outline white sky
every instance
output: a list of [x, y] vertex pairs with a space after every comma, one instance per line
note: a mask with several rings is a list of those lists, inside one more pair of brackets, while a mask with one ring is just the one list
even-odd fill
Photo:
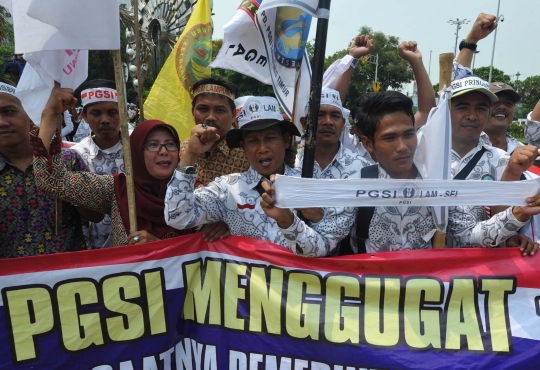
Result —
[[[452, 26], [446, 22], [451, 19], [469, 19], [471, 23], [464, 25], [459, 34], [459, 42], [466, 36], [478, 14], [482, 12], [497, 15], [497, 0], [454, 0], [448, 1], [426, 0], [332, 0], [326, 55], [330, 55], [338, 50], [346, 48], [361, 26], [366, 25], [377, 31], [398, 37], [402, 40], [417, 41], [422, 54], [425, 67], [429, 69], [430, 50], [432, 50], [431, 81], [437, 84], [439, 71], [438, 54], [454, 51], [456, 26]], [[538, 37], [540, 36], [540, 0], [501, 0], [500, 14], [504, 14], [504, 22], [499, 24], [495, 53], [494, 66], [503, 70], [506, 74], [514, 75], [519, 71], [521, 80], [534, 75], [540, 75], [540, 50]], [[223, 38], [223, 27], [229, 20], [242, 0], [213, 0], [214, 24], [214, 39]], [[480, 53], [476, 55], [475, 67], [490, 66], [494, 36], [493, 33], [477, 45]], [[311, 25], [310, 40], [315, 37], [316, 19]], [[412, 86], [404, 86], [404, 92], [412, 93]]]

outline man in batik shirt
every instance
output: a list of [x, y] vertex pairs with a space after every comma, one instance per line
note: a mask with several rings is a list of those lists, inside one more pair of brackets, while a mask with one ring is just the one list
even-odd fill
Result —
[[[55, 198], [44, 194], [36, 188], [34, 180], [29, 132], [32, 127], [36, 130], [15, 94], [15, 88], [6, 84], [0, 83], [0, 258], [18, 257], [80, 250], [85, 249], [85, 242], [81, 227], [81, 220], [77, 208], [67, 203], [62, 203], [62, 217], [58, 234], [55, 233]], [[85, 170], [85, 164], [78, 155], [69, 151], [65, 151], [64, 156], [66, 167], [73, 171]]]

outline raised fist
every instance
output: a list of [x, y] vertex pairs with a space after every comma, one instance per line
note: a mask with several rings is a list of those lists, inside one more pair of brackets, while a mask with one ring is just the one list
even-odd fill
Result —
[[374, 45], [373, 40], [369, 35], [362, 35], [355, 37], [351, 43], [349, 50], [349, 55], [357, 59], [363, 56], [370, 54], [373, 49]]

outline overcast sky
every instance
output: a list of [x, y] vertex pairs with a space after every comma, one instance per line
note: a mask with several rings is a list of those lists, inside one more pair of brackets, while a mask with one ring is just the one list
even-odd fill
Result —
[[[332, 0], [331, 6], [330, 23], [327, 40], [327, 55], [331, 55], [336, 51], [347, 47], [351, 39], [358, 31], [361, 26], [366, 25], [377, 31], [398, 37], [402, 40], [413, 40], [418, 42], [426, 69], [429, 69], [430, 50], [432, 50], [431, 77], [432, 83], [437, 83], [439, 70], [438, 58], [439, 54], [454, 51], [456, 27], [446, 23], [451, 19], [466, 19], [472, 21], [460, 30], [458, 42], [465, 38], [478, 14], [482, 12], [497, 15], [497, 0], [458, 0], [446, 1], [422, 0]], [[506, 74], [514, 75], [519, 71], [521, 80], [534, 75], [540, 75], [540, 43], [537, 38], [540, 34], [538, 17], [540, 16], [540, 0], [501, 0], [500, 13], [504, 15], [504, 22], [499, 24], [495, 51], [494, 66], [503, 70]], [[214, 39], [223, 38], [223, 27], [230, 19], [241, 1], [237, 0], [214, 0]], [[478, 46], [479, 53], [476, 57], [475, 67], [490, 66], [494, 36], [493, 32], [489, 37], [481, 41]], [[310, 39], [315, 38], [316, 20], [311, 25]], [[412, 92], [412, 87], [405, 86], [404, 92]]]

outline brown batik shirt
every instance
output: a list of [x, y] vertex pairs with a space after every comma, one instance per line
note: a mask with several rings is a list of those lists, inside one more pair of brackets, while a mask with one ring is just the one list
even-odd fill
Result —
[[[198, 166], [198, 175], [195, 184], [195, 189], [207, 185], [218, 177], [234, 173], [241, 173], [246, 171], [250, 168], [250, 163], [245, 157], [243, 149], [239, 148], [235, 149], [229, 149], [224, 139], [218, 145], [218, 146], [200, 155], [197, 160]], [[188, 138], [181, 143], [181, 156], [187, 147], [189, 140]]]

